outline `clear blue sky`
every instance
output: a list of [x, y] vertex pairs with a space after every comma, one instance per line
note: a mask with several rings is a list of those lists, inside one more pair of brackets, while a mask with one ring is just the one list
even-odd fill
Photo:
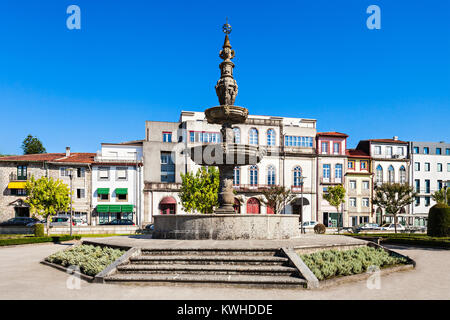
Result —
[[[433, 141], [450, 140], [449, 112], [450, 108], [450, 1], [375, 0], [223, 1], [53, 0], [41, 1], [1, 0], [0, 5], [0, 153], [20, 154], [22, 141], [29, 132], [41, 139], [49, 152], [63, 152], [66, 145], [76, 152], [96, 152], [102, 142], [117, 142], [144, 138], [145, 120], [177, 121], [181, 110], [201, 111], [218, 103], [213, 86], [219, 77], [219, 51], [223, 42], [222, 25], [227, 15], [232, 26], [231, 43], [236, 52], [235, 73], [239, 88], [236, 104], [249, 108], [251, 114], [314, 118], [318, 120], [318, 131], [342, 131], [349, 135], [349, 146], [354, 147], [360, 139], [392, 137], [396, 135], [405, 140]], [[72, 3], [81, 7], [81, 30], [67, 30], [66, 25], [66, 9]], [[370, 30], [366, 28], [367, 6], [375, 4], [381, 8], [381, 30]]]

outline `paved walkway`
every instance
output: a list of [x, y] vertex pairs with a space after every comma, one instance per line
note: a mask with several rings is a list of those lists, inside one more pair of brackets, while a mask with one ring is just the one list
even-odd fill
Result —
[[147, 235], [119, 236], [104, 238], [85, 238], [84, 240], [98, 243], [128, 247], [136, 247], [156, 249], [171, 248], [187, 248], [191, 249], [208, 248], [223, 248], [227, 249], [232, 248], [273, 248], [277, 249], [283, 247], [301, 248], [322, 247], [361, 245], [366, 243], [366, 241], [345, 236], [339, 235], [328, 235], [306, 234], [293, 239], [283, 240], [186, 240], [154, 239]]
[[123, 285], [115, 284], [92, 284], [81, 280], [80, 289], [69, 289], [67, 285], [69, 276], [63, 272], [38, 263], [45, 257], [68, 246], [63, 244], [39, 244], [0, 248], [0, 299], [165, 299], [179, 300], [202, 299], [249, 299], [253, 300], [294, 299], [450, 299], [450, 250], [389, 246], [390, 248], [413, 258], [418, 263], [415, 270], [390, 274], [382, 277], [380, 289], [368, 289], [365, 281], [344, 284], [331, 288], [310, 291], [306, 290], [258, 289], [205, 287], [179, 286]]

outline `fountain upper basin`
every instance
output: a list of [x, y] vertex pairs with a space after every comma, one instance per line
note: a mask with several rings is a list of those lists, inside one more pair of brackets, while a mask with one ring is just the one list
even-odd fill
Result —
[[222, 105], [220, 106], [213, 107], [205, 110], [205, 115], [208, 123], [215, 124], [222, 124], [226, 123], [230, 124], [237, 124], [244, 123], [248, 116], [248, 109], [242, 107], [231, 105]]

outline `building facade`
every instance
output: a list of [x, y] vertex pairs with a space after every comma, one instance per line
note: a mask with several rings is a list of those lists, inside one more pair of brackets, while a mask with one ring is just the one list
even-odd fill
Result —
[[128, 142], [115, 144], [111, 143], [102, 143], [101, 150], [98, 151], [92, 164], [92, 190], [91, 197], [94, 210], [92, 224], [95, 225], [109, 222], [115, 219], [127, 219], [132, 220], [135, 225], [142, 225], [143, 221], [143, 171], [142, 167], [143, 161], [143, 141], [133, 141]]
[[[264, 151], [265, 155], [261, 162], [254, 166], [236, 167], [234, 187], [237, 193], [235, 201], [235, 210], [242, 214], [272, 214], [272, 209], [266, 207], [261, 200], [261, 190], [272, 185], [281, 185], [291, 189], [296, 195], [296, 199], [286, 207], [283, 213], [288, 214], [294, 213], [299, 214], [303, 208], [305, 221], [315, 219], [316, 188], [315, 149], [316, 120], [307, 119], [249, 115], [247, 121], [243, 124], [234, 126], [235, 143], [257, 145]], [[164, 122], [146, 121], [146, 139], [144, 143], [144, 205], [145, 209], [144, 218], [149, 223], [155, 214], [167, 214], [184, 213], [178, 195], [181, 184], [181, 173], [198, 171], [199, 166], [193, 162], [184, 150], [200, 144], [219, 143], [222, 139], [219, 125], [208, 124], [203, 112], [194, 112], [182, 111], [179, 122]], [[300, 177], [306, 177], [302, 187]]]
[[410, 171], [411, 181], [414, 188], [418, 195], [412, 208], [412, 214], [414, 217], [414, 225], [418, 226], [422, 226], [426, 225], [429, 210], [435, 203], [431, 196], [432, 194], [441, 189], [446, 185], [450, 188], [450, 144], [442, 142], [437, 143], [429, 142], [415, 142], [410, 142], [410, 156], [411, 162]]
[[347, 208], [343, 205], [338, 213], [335, 207], [331, 206], [323, 197], [329, 187], [339, 185], [345, 185], [345, 180], [346, 156], [346, 140], [348, 135], [337, 132], [321, 132], [316, 135], [317, 146], [316, 165], [318, 173], [316, 185], [317, 187], [317, 212], [315, 220], [323, 224], [328, 227], [338, 227], [338, 221], [341, 227], [348, 225]]

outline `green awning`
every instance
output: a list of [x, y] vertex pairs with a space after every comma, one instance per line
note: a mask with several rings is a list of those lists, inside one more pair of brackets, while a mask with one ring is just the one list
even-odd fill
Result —
[[97, 192], [99, 195], [102, 194], [109, 194], [109, 188], [99, 188], [98, 187]]
[[126, 188], [116, 188], [115, 193], [118, 195], [126, 195], [128, 193], [128, 189]]
[[135, 206], [131, 205], [123, 205], [121, 206], [122, 212], [127, 213], [132, 213], [133, 211], [133, 207]]
[[109, 212], [117, 213], [121, 212], [121, 206], [119, 205], [110, 205], [109, 208]]
[[97, 212], [106, 213], [104, 212], [109, 212], [110, 209], [108, 208], [111, 206], [107, 205], [97, 205], [97, 209], [96, 207]]

